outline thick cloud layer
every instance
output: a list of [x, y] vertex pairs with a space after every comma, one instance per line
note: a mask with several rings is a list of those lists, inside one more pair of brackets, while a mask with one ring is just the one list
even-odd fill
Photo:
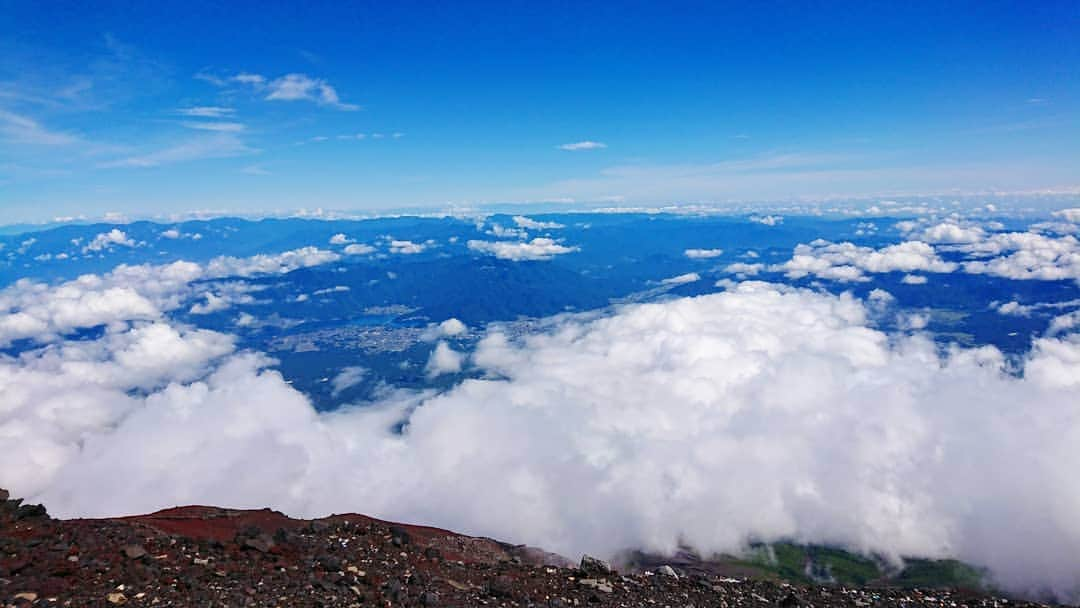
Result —
[[0, 485], [46, 503], [59, 515], [116, 515], [187, 503], [278, 508], [299, 516], [358, 511], [535, 544], [571, 555], [584, 551], [610, 554], [628, 546], [667, 551], [686, 541], [704, 551], [736, 551], [751, 539], [832, 542], [887, 555], [953, 556], [988, 566], [1007, 587], [1075, 593], [1080, 582], [1073, 558], [1080, 552], [1080, 484], [1074, 474], [1080, 462], [1080, 341], [1075, 334], [1037, 340], [1021, 377], [1003, 373], [1003, 357], [995, 348], [953, 349], [943, 361], [930, 341], [920, 337], [892, 338], [867, 326], [867, 311], [859, 300], [761, 283], [742, 283], [720, 294], [626, 307], [609, 317], [565, 317], [551, 321], [550, 331], [515, 341], [495, 332], [481, 341], [469, 364], [488, 373], [441, 395], [399, 392], [372, 404], [321, 415], [256, 353], [236, 353], [228, 335], [175, 327], [158, 320], [113, 323], [100, 339], [56, 344], [0, 361]]

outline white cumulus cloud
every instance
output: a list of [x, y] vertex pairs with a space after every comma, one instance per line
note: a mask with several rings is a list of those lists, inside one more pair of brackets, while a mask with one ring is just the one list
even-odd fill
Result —
[[470, 240], [466, 243], [469, 249], [504, 259], [516, 261], [539, 260], [549, 260], [558, 255], [562, 255], [578, 251], [578, 247], [565, 246], [553, 239], [544, 237], [538, 237], [528, 241], [519, 242], [503, 241], [488, 241]]
[[132, 247], [136, 247], [136, 242], [123, 231], [116, 228], [114, 228], [107, 232], [98, 234], [86, 245], [82, 249], [83, 253], [102, 251], [113, 246]]
[[549, 222], [540, 221], [524, 216], [514, 216], [513, 220], [518, 227], [521, 228], [531, 230], [543, 230], [560, 229], [565, 227], [564, 225], [553, 221]]
[[376, 251], [375, 247], [365, 244], [352, 243], [346, 246], [343, 251], [348, 255], [366, 255]]
[[693, 248], [684, 250], [684, 256], [693, 259], [708, 259], [718, 257], [723, 254], [723, 250], [718, 248], [708, 249]]
[[838, 281], [866, 281], [865, 273], [881, 273], [897, 271], [907, 272], [918, 271], [946, 273], [956, 270], [958, 265], [941, 259], [931, 245], [920, 241], [909, 241], [888, 246], [878, 249], [856, 245], [849, 242], [835, 243], [819, 239], [807, 244], [800, 244], [795, 249], [792, 259], [770, 269], [784, 272], [788, 278], [795, 279], [810, 275]]
[[461, 372], [465, 358], [464, 354], [454, 350], [445, 341], [439, 341], [432, 352], [424, 370], [429, 378], [436, 377], [443, 374]]

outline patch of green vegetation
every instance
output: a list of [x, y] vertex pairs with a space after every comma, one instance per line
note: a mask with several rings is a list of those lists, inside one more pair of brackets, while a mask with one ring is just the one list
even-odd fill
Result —
[[804, 547], [789, 543], [777, 543], [770, 546], [775, 557], [772, 567], [777, 574], [787, 580], [810, 581], [805, 573], [807, 555]]
[[956, 560], [947, 559], [943, 560], [907, 559], [903, 570], [893, 578], [893, 583], [903, 587], [962, 587], [978, 589], [984, 588], [985, 572], [972, 566]]
[[[841, 584], [863, 586], [882, 577], [882, 571], [877, 562], [867, 557], [831, 547], [812, 546], [807, 548], [807, 552], [811, 560], [811, 571], [816, 579], [831, 579]], [[816, 574], [820, 571], [824, 576]]]
[[832, 582], [848, 585], [864, 585], [882, 577], [881, 569], [876, 561], [838, 548], [782, 542], [769, 545], [755, 545], [746, 557], [746, 563], [767, 572], [774, 577], [793, 582], [811, 583]]
[[875, 584], [898, 586], [908, 588], [962, 587], [984, 589], [985, 571], [956, 560], [906, 559], [904, 568], [898, 573], [889, 571], [882, 561], [835, 547], [780, 542], [771, 544], [757, 544], [737, 560], [739, 564], [761, 572], [763, 578], [778, 579], [795, 583], [830, 583], [852, 586]]

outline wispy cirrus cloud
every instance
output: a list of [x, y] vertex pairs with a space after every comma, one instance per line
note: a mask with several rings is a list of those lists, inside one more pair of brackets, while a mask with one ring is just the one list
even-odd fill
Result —
[[608, 147], [605, 143], [587, 140], [576, 142], [563, 144], [558, 146], [558, 149], [568, 151], [577, 151], [601, 149]]
[[215, 106], [194, 106], [196, 107], [181, 108], [176, 112], [184, 116], [200, 118], [226, 118], [230, 117], [235, 113], [235, 109], [227, 107]]
[[257, 176], [263, 176], [272, 175], [272, 172], [266, 169], [259, 165], [250, 165], [241, 169], [241, 173], [248, 175]]
[[209, 82], [221, 88], [235, 84], [249, 87], [268, 101], [307, 101], [345, 111], [353, 111], [361, 109], [359, 105], [343, 102], [336, 89], [324, 79], [313, 77], [303, 73], [290, 73], [273, 79], [257, 73], [242, 72], [228, 77], [220, 77], [210, 74], [202, 73], [196, 74], [196, 78]]
[[79, 136], [64, 132], [51, 130], [30, 117], [0, 109], [0, 139], [12, 143], [51, 146], [76, 144], [82, 141]]
[[1022, 191], [1042, 188], [1041, 184], [1061, 184], [1063, 189], [1074, 188], [1076, 170], [1062, 162], [1027, 160], [940, 164], [915, 159], [904, 161], [884, 154], [772, 153], [705, 163], [629, 163], [607, 167], [590, 176], [570, 178], [539, 187], [514, 190], [500, 197], [527, 200], [549, 200], [559, 198], [597, 201], [619, 194], [624, 202], [653, 202], [659, 200], [679, 200], [685, 202], [720, 202], [744, 200], [763, 200], [912, 195], [962, 191], [977, 192], [987, 191], [987, 184], [994, 184], [994, 191]]
[[250, 147], [232, 133], [222, 133], [209, 136], [199, 137], [160, 149], [105, 162], [99, 164], [98, 168], [146, 168], [169, 164], [207, 159], [235, 157], [256, 153], [258, 149]]
[[242, 132], [246, 127], [243, 123], [233, 122], [195, 121], [182, 122], [183, 126], [190, 129], [220, 132]]

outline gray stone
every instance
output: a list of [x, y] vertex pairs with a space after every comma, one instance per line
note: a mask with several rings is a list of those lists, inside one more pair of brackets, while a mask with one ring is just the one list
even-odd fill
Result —
[[262, 553], [268, 553], [275, 544], [272, 537], [267, 534], [263, 533], [251, 538], [245, 538], [242, 543], [242, 547], [253, 549]]
[[658, 574], [675, 578], [678, 578], [678, 576], [674, 569], [668, 565], [664, 565], [657, 569]]
[[140, 545], [132, 545], [125, 545], [122, 550], [125, 555], [130, 559], [139, 559], [146, 556], [148, 553], [145, 548]]
[[607, 575], [612, 573], [611, 565], [606, 562], [588, 555], [583, 555], [580, 564], [580, 570], [588, 574], [594, 574]]
[[606, 581], [598, 579], [588, 578], [590, 579], [581, 579], [579, 582], [580, 585], [598, 590], [607, 593], [613, 593], [613, 587]]

